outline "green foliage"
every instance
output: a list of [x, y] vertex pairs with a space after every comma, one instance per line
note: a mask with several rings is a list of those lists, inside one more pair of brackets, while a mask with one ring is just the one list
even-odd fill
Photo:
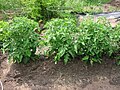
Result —
[[82, 60], [85, 61], [89, 62], [88, 61], [92, 64], [94, 63], [92, 62], [101, 62], [100, 59], [101, 59], [103, 55], [108, 54], [110, 55], [108, 56], [111, 56], [117, 48], [116, 49], [117, 45], [116, 43], [112, 41], [112, 39], [110, 35], [112, 28], [109, 24], [106, 19], [101, 19], [101, 18], [98, 20], [96, 21], [98, 22], [94, 21], [94, 19], [88, 17], [88, 18], [84, 20], [80, 23], [79, 30], [78, 45], [77, 43], [78, 50], [78, 54], [84, 57], [83, 58]]
[[8, 22], [2, 21], [0, 21], [0, 29], [6, 27], [8, 24]]
[[0, 0], [0, 10], [11, 10], [16, 8], [20, 8], [21, 4], [20, 0]]
[[119, 52], [120, 48], [120, 22], [112, 31], [110, 34], [111, 37], [109, 38], [111, 38], [113, 43], [118, 44], [116, 45], [117, 47], [117, 52]]
[[81, 56], [83, 61], [89, 62], [92, 64], [95, 62], [99, 62], [100, 64], [102, 56], [106, 54], [107, 55], [111, 56], [112, 54], [118, 50], [118, 45], [116, 41], [113, 40], [114, 36], [110, 34], [112, 32], [112, 28], [109, 23], [108, 23], [106, 19], [101, 18], [96, 21], [94, 21], [94, 19], [90, 17], [88, 17], [82, 21], [78, 27], [77, 24], [75, 20], [73, 19], [54, 19], [46, 24], [45, 27], [49, 29], [46, 32], [46, 37], [45, 35], [46, 40], [46, 44], [50, 46], [48, 53], [49, 51], [50, 55], [54, 54], [55, 52], [55, 59], [54, 57], [55, 62], [60, 61], [58, 60], [63, 59], [66, 64], [70, 59], [75, 57], [77, 56]]
[[112, 38], [114, 42], [117, 42], [117, 49], [115, 55], [117, 62], [118, 65], [120, 65], [120, 22], [113, 30], [111, 34]]
[[54, 59], [55, 61], [56, 62], [60, 60], [60, 59], [64, 59], [65, 65], [72, 56], [74, 58], [76, 51], [74, 50], [75, 46], [74, 41], [75, 43], [75, 32], [77, 32], [76, 23], [74, 19], [70, 19], [64, 18], [66, 19], [54, 19], [49, 22], [44, 26], [49, 29], [47, 30], [46, 35], [46, 44], [50, 46], [49, 51], [48, 51], [51, 56], [54, 52], [55, 54], [56, 55]]
[[[32, 0], [28, 1], [24, 0], [22, 0], [22, 2], [24, 1], [25, 7], [24, 9], [29, 9], [24, 11], [27, 12], [25, 11], [29, 12], [27, 14], [30, 18], [34, 18], [36, 20], [41, 20], [39, 19], [48, 20], [55, 17], [64, 17], [65, 13], [68, 13], [72, 11], [75, 12], [73, 11], [89, 13], [102, 12], [102, 11], [101, 7], [97, 8], [94, 6], [97, 6], [107, 2], [111, 0], [101, 0], [103, 1], [99, 0]], [[88, 6], [89, 8], [89, 9], [87, 8]]]
[[[73, 11], [77, 11], [77, 12], [85, 12], [85, 13], [97, 13], [97, 12], [102, 12], [101, 7], [98, 7], [98, 6], [101, 6], [103, 4], [109, 2], [110, 0], [67, 0], [67, 1], [65, 1], [64, 6], [73, 8]], [[96, 8], [95, 6], [97, 6]], [[95, 7], [95, 8], [94, 8]]]
[[[119, 54], [120, 48], [120, 24], [114, 29], [112, 29], [111, 25], [108, 23], [106, 19], [101, 18], [95, 21], [93, 18], [89, 17], [85, 18], [79, 25], [73, 17], [73, 16], [69, 14], [72, 11], [83, 12], [92, 13], [97, 11], [98, 12], [102, 12], [102, 11], [101, 7], [97, 7], [111, 0], [6, 0], [0, 0], [0, 10], [7, 10], [10, 12], [19, 11], [20, 9], [20, 15], [28, 17], [28, 18], [22, 17], [18, 17], [14, 18], [12, 22], [8, 23], [3, 21], [0, 21], [0, 48], [1, 48], [3, 44], [3, 52], [7, 51], [9, 56], [9, 60], [13, 60], [13, 61], [18, 63], [23, 62], [27, 63], [32, 57], [34, 57], [36, 50], [37, 45], [38, 47], [39, 41], [39, 36], [38, 34], [34, 32], [34, 28], [38, 27], [38, 23], [35, 22], [27, 18], [33, 19], [37, 21], [41, 19], [46, 20], [53, 18], [57, 19], [53, 19], [51, 21], [46, 23], [45, 28], [47, 28], [47, 31], [45, 32], [44, 39], [44, 43], [49, 47], [48, 54], [50, 55], [55, 54], [55, 55], [54, 59], [55, 63], [63, 59], [64, 63], [66, 64], [70, 59], [75, 57], [78, 56], [82, 57], [82, 61], [88, 62], [92, 64], [95, 62], [97, 62], [101, 63], [101, 59], [103, 55], [108, 54], [106, 55], [112, 56], [114, 52], [114, 55], [115, 53], [118, 60], [118, 64], [120, 64], [120, 58]], [[58, 19], [59, 18], [55, 18], [57, 17], [61, 18], [62, 17], [64, 19]], [[68, 17], [69, 18], [64, 18], [64, 17]]]
[[36, 3], [36, 0], [21, 0], [22, 6], [21, 7], [22, 11], [22, 15], [26, 16], [27, 17], [31, 18], [35, 20], [39, 20], [42, 16], [40, 11], [41, 11], [40, 3]]
[[4, 28], [6, 32], [7, 33], [3, 33], [5, 34], [3, 46], [3, 52], [7, 51], [9, 56], [9, 60], [13, 60], [13, 61], [18, 63], [22, 62], [26, 63], [32, 58], [30, 57], [34, 57], [35, 55], [37, 45], [38, 47], [39, 40], [39, 36], [36, 32], [35, 34], [34, 28], [37, 28], [38, 27], [38, 23], [37, 23], [32, 20], [28, 19], [25, 17], [18, 17], [14, 18], [12, 22], [11, 22], [7, 28]]
[[[89, 13], [102, 12], [102, 11], [101, 7], [97, 7], [99, 6], [97, 5], [101, 6], [100, 5], [107, 2], [111, 0], [0, 0], [0, 10], [4, 10], [5, 12], [9, 11], [7, 12], [12, 12], [14, 14], [18, 16], [18, 15], [25, 16], [29, 18], [31, 18], [37, 21], [41, 19], [44, 20], [48, 20], [55, 17], [63, 17], [65, 13], [68, 13], [72, 11], [75, 12], [73, 11], [82, 12]], [[5, 17], [7, 17], [6, 14]]]
[[8, 23], [4, 21], [0, 21], [0, 50], [2, 47], [4, 37], [3, 32], [4, 32], [3, 29], [4, 28], [8, 26]]
[[52, 6], [59, 6], [61, 3], [61, 1], [57, 0], [22, 0], [20, 1], [21, 3], [21, 8], [19, 9], [22, 9], [22, 13], [21, 14], [29, 18], [31, 18], [37, 21], [41, 19], [43, 20], [47, 20], [52, 18], [53, 17], [57, 17], [58, 15], [56, 11], [55, 12], [47, 9]]

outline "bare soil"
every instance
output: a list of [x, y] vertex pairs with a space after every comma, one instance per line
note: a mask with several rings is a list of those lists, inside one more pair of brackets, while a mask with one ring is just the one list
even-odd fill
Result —
[[107, 4], [110, 4], [112, 6], [118, 7], [119, 9], [120, 5], [120, 0], [113, 0], [109, 3]]
[[4, 89], [5, 90], [120, 90], [120, 66], [117, 66], [112, 59], [105, 57], [103, 59], [103, 64], [97, 64], [97, 63], [92, 66], [84, 63], [79, 59], [81, 58], [77, 58], [73, 60], [66, 65], [63, 64], [63, 62], [59, 62], [59, 63], [55, 65], [52, 59], [47, 60], [42, 56], [41, 55], [40, 59], [35, 61], [36, 62], [31, 61], [31, 62], [25, 65], [26, 64], [11, 64], [7, 62], [7, 60], [6, 55], [4, 55], [0, 54], [0, 78], [2, 82]]

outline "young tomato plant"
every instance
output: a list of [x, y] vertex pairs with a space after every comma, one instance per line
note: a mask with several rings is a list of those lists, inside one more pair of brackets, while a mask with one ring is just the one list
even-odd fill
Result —
[[13, 60], [13, 61], [18, 63], [22, 62], [26, 63], [31, 59], [29, 58], [34, 57], [36, 50], [37, 45], [38, 47], [39, 40], [39, 36], [38, 34], [34, 32], [34, 28], [38, 27], [38, 23], [33, 21], [33, 20], [28, 19], [25, 17], [16, 17], [16, 19], [15, 17], [6, 29], [5, 27], [5, 31], [8, 33], [5, 35], [3, 46], [3, 51], [7, 51], [9, 56], [9, 60]]
[[118, 24], [113, 30], [111, 34], [112, 41], [117, 43], [117, 49], [115, 53], [115, 57], [117, 61], [117, 64], [120, 65], [120, 52], [119, 54], [120, 50], [120, 23], [118, 23]]
[[78, 26], [75, 19], [67, 19], [69, 18], [61, 19], [53, 19], [44, 26], [48, 29], [45, 34], [45, 42], [49, 47], [48, 53], [51, 54], [49, 55], [55, 54], [55, 59], [54, 57], [55, 62], [58, 62], [60, 60], [64, 60], [65, 64], [72, 58], [70, 57], [74, 58], [76, 56], [81, 56], [83, 61], [88, 62], [92, 64], [95, 62], [97, 62], [101, 63], [101, 59], [103, 55], [107, 55], [112, 56], [113, 54], [114, 53], [119, 51], [120, 44], [119, 43], [120, 38], [119, 33], [119, 26], [116, 27], [117, 30], [115, 32], [112, 28], [108, 21], [104, 18], [98, 18], [95, 22], [93, 17], [87, 17], [81, 22], [80, 23]]
[[55, 53], [55, 57], [54, 59], [56, 64], [60, 59], [63, 59], [65, 64], [66, 64], [71, 57], [74, 58], [76, 54], [77, 51], [75, 51], [75, 37], [77, 30], [76, 25], [76, 21], [74, 19], [70, 19], [64, 18], [66, 19], [54, 19], [47, 23], [45, 26], [48, 30], [47, 30], [45, 35], [46, 41], [45, 41], [48, 46], [49, 46], [49, 50], [48, 51], [51, 56], [54, 52]]
[[2, 48], [3, 44], [4, 35], [3, 32], [4, 34], [3, 28], [7, 27], [8, 25], [8, 23], [4, 21], [0, 21], [0, 50]]
[[111, 55], [114, 51], [116, 48], [116, 44], [113, 43], [111, 37], [110, 39], [110, 35], [112, 28], [108, 22], [106, 22], [106, 19], [98, 19], [98, 21], [96, 22], [91, 18], [87, 18], [81, 22], [79, 28], [79, 34], [78, 43], [79, 55], [83, 56], [82, 60], [85, 61], [89, 62], [88, 61], [92, 64], [94, 63], [92, 62], [101, 62], [101, 57], [106, 54], [109, 54], [111, 57]]

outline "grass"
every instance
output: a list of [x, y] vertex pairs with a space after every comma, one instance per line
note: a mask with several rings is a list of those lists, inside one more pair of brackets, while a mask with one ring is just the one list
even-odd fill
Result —
[[[110, 2], [112, 0], [65, 0], [67, 1], [63, 0], [64, 1], [66, 2], [62, 2], [62, 0], [61, 0], [60, 4], [61, 3], [63, 3], [59, 6], [58, 4], [58, 8], [60, 8], [62, 9], [59, 9], [55, 8], [49, 10], [54, 11], [60, 12], [61, 11], [63, 11], [61, 10], [65, 7], [66, 8], [71, 8], [69, 9], [64, 10], [64, 12], [68, 12], [72, 11], [77, 12], [82, 12], [91, 14], [96, 13], [100, 13], [104, 11], [103, 8], [103, 4]], [[118, 10], [116, 9], [118, 8], [111, 7], [110, 6], [110, 11]], [[61, 8], [62, 6], [63, 8]]]
[[84, 7], [89, 6], [99, 6], [110, 1], [111, 0], [67, 0], [65, 4], [65, 6], [68, 6], [73, 8], [74, 10], [79, 11], [83, 11], [84, 9]]

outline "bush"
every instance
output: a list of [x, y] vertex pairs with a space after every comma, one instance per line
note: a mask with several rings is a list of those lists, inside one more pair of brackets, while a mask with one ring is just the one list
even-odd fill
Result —
[[35, 22], [31, 20], [26, 18], [27, 17], [18, 17], [14, 18], [12, 22], [11, 22], [7, 28], [5, 28], [6, 31], [4, 39], [3, 48], [3, 52], [6, 51], [7, 51], [9, 56], [9, 60], [13, 60], [13, 61], [18, 63], [22, 62], [26, 63], [32, 58], [30, 57], [34, 57], [36, 50], [37, 45], [38, 47], [39, 41], [39, 36], [38, 34], [34, 32], [34, 28], [38, 27], [38, 23]]
[[89, 18], [84, 20], [80, 23], [79, 31], [78, 44], [77, 42], [78, 46], [77, 44], [78, 50], [78, 54], [84, 57], [81, 59], [84, 61], [89, 61], [92, 65], [94, 61], [95, 62], [101, 62], [101, 59], [103, 55], [108, 54], [110, 57], [117, 49], [117, 43], [115, 42], [113, 42], [112, 37], [110, 33], [112, 32], [112, 28], [108, 22], [105, 22], [108, 20], [100, 18], [99, 18], [96, 23], [94, 20], [94, 19]]
[[8, 26], [8, 23], [4, 21], [0, 21], [0, 49], [1, 49], [3, 45], [2, 46], [4, 37], [3, 32], [4, 32], [3, 29], [4, 28]]
[[21, 9], [22, 7], [22, 14], [27, 17], [35, 20], [40, 20], [38, 19], [42, 18], [41, 11], [40, 3], [36, 3], [36, 0], [21, 0], [22, 5]]
[[112, 38], [112, 42], [116, 43], [117, 44], [117, 48], [116, 52], [119, 52], [120, 48], [120, 23], [118, 23], [118, 25], [114, 28], [110, 34], [111, 38]]
[[75, 57], [78, 56], [82, 57], [82, 60], [88, 62], [89, 62], [92, 64], [95, 62], [99, 62], [100, 64], [102, 56], [106, 54], [107, 55], [111, 56], [112, 54], [118, 50], [118, 45], [116, 41], [112, 39], [114, 38], [112, 34], [111, 35], [112, 29], [112, 28], [108, 22], [105, 22], [108, 20], [104, 19], [98, 19], [96, 23], [93, 18], [89, 17], [88, 17], [82, 21], [78, 27], [77, 24], [75, 20], [73, 19], [54, 19], [46, 24], [45, 27], [49, 29], [46, 32], [46, 42], [50, 47], [49, 51], [48, 51], [50, 54], [51, 55], [55, 53], [55, 59], [54, 57], [55, 62], [59, 61], [59, 60], [63, 59], [66, 64], [70, 59]]
[[120, 22], [113, 30], [111, 34], [111, 35], [113, 42], [116, 42], [117, 44], [117, 49], [115, 53], [115, 57], [117, 61], [117, 64], [120, 65]]
[[0, 21], [0, 29], [6, 27], [8, 24], [8, 22], [2, 21]]
[[[29, 18], [33, 19], [37, 21], [41, 19], [46, 20], [50, 19], [50, 18], [58, 16], [56, 14], [58, 13], [50, 11], [47, 9], [47, 8], [51, 6], [57, 6], [61, 3], [58, 3], [62, 1], [56, 0], [0, 0], [0, 10], [4, 10], [5, 13], [2, 13], [6, 15], [4, 16], [7, 16], [7, 13], [12, 14], [11, 16], [19, 15], [20, 16], [25, 16]], [[9, 18], [9, 15], [8, 16]]]
[[61, 1], [57, 0], [29, 0], [31, 1], [22, 0], [21, 2], [23, 6], [23, 13], [29, 18], [31, 18], [37, 21], [41, 19], [43, 20], [47, 20], [53, 18], [53, 17], [57, 17], [58, 16], [57, 12], [51, 11], [46, 8], [48, 8], [52, 6], [59, 6]]
[[44, 26], [49, 29], [46, 32], [46, 43], [49, 47], [50, 46], [48, 53], [49, 51], [49, 55], [52, 55], [54, 52], [55, 54], [56, 55], [54, 59], [55, 61], [56, 62], [60, 60], [60, 59], [64, 59], [64, 61], [66, 64], [71, 57], [73, 57], [74, 58], [76, 54], [75, 47], [76, 49], [74, 42], [76, 41], [74, 40], [76, 35], [75, 35], [77, 31], [76, 24], [75, 20], [74, 19], [70, 19], [64, 18], [66, 19], [54, 19], [49, 22]]

